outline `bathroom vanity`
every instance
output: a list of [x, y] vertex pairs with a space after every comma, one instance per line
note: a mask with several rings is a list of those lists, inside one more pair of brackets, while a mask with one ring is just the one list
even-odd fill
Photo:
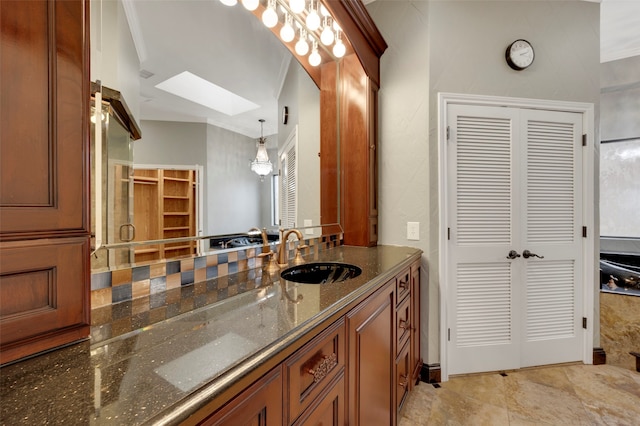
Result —
[[[0, 376], [1, 419], [8, 424], [53, 422], [71, 424], [244, 424], [259, 417], [261, 424], [394, 424], [407, 395], [415, 385], [422, 365], [419, 355], [420, 250], [406, 247], [379, 246], [371, 248], [341, 246], [320, 253], [306, 262], [340, 262], [355, 265], [363, 270], [359, 276], [340, 282], [321, 284], [300, 284], [280, 279], [278, 273], [264, 273], [255, 287], [242, 275], [226, 277], [230, 285], [245, 285], [246, 291], [162, 321], [146, 325], [124, 334], [99, 341], [100, 327], [94, 325], [94, 341], [77, 344], [4, 367]], [[198, 287], [206, 291], [207, 285], [183, 288], [181, 301], [168, 296], [160, 310], [186, 304]], [[109, 309], [114, 320], [107, 326], [114, 330], [119, 323], [137, 321], [140, 315], [122, 316], [115, 305]]]

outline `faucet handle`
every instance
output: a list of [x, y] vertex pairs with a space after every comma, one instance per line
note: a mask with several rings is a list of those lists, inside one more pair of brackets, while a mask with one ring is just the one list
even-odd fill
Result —
[[301, 264], [305, 263], [305, 261], [302, 256], [301, 250], [304, 249], [308, 248], [308, 245], [302, 244], [301, 244], [296, 247], [296, 254], [293, 263], [296, 264]]
[[263, 259], [263, 267], [265, 267], [266, 271], [270, 273], [272, 273], [277, 272], [280, 268], [277, 263], [275, 257], [275, 253], [272, 251], [270, 251], [265, 253], [261, 253], [256, 256], [259, 258], [265, 258], [270, 257], [270, 259], [267, 264]]

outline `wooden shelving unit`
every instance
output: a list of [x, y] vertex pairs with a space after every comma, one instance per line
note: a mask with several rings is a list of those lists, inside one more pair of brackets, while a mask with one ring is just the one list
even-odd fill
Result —
[[[195, 201], [195, 170], [151, 169], [134, 169], [134, 220], [136, 228], [136, 241], [176, 238], [194, 236], [196, 232]], [[135, 263], [190, 255], [195, 253], [196, 247], [196, 242], [178, 242], [148, 246], [141, 246], [135, 249]]]

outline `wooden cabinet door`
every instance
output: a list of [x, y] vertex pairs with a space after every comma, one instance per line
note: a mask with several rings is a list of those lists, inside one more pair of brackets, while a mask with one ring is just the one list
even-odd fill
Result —
[[5, 363], [87, 337], [89, 333], [89, 150], [88, 126], [89, 96], [88, 61], [88, 1], [0, 0], [0, 229], [0, 363]]
[[411, 293], [412, 315], [413, 318], [411, 324], [411, 361], [413, 370], [412, 374], [411, 387], [412, 389], [414, 385], [419, 380], [423, 362], [420, 352], [420, 310], [421, 306], [420, 301], [420, 263], [416, 262], [411, 267]]
[[375, 425], [392, 424], [394, 408], [394, 398], [393, 379], [395, 358], [394, 335], [395, 324], [394, 317], [394, 296], [395, 278], [347, 314], [349, 360], [348, 367], [349, 425]]
[[199, 425], [237, 426], [241, 425], [262, 426], [278, 426], [283, 424], [283, 406], [282, 401], [283, 385], [280, 365], [274, 369], [237, 396], [232, 401], [210, 417], [202, 421]]
[[341, 372], [332, 385], [328, 386], [329, 390], [324, 395], [317, 399], [317, 405], [311, 408], [294, 425], [315, 426], [341, 426], [345, 425], [345, 389], [344, 374]]
[[88, 177], [89, 152], [87, 116], [89, 109], [89, 82], [87, 76], [87, 46], [85, 16], [87, 4], [81, 0], [59, 1], [35, 1], [1, 0], [0, 5], [1, 32], [0, 45], [0, 90], [1, 95], [0, 118], [0, 234], [1, 240], [89, 234]]

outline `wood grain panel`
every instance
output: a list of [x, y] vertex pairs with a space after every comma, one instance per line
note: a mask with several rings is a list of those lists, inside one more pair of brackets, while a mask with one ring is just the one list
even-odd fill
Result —
[[0, 243], [0, 295], [2, 295], [2, 316], [0, 320], [0, 342], [5, 350], [6, 346], [19, 341], [59, 330], [69, 326], [89, 324], [88, 293], [89, 283], [87, 265], [79, 268], [78, 259], [87, 258], [89, 254], [88, 242], [86, 238], [32, 241], [27, 244], [13, 243]]
[[371, 246], [377, 244], [377, 210], [372, 208], [377, 184], [375, 170], [370, 169], [376, 165], [376, 142], [371, 133], [370, 120], [377, 121], [370, 108], [370, 83], [356, 55], [344, 56], [341, 64], [340, 77], [341, 87], [340, 145], [341, 167], [341, 202], [342, 222], [344, 229], [344, 245]]
[[[52, 10], [50, 5], [42, 1], [1, 1], [0, 12], [2, 33], [0, 55], [1, 127], [0, 161], [2, 173], [0, 181], [0, 206], [51, 206], [52, 202], [51, 170], [52, 146], [49, 131], [49, 75], [54, 72], [48, 59], [49, 45], [49, 34], [41, 28], [48, 28]], [[23, 25], [28, 21], [33, 25]], [[42, 141], [50, 142], [42, 146]], [[25, 191], [25, 186], [31, 190]], [[31, 167], [24, 167], [27, 163]]]
[[[1, 275], [0, 288], [0, 299], [5, 301], [0, 307], [0, 321], [8, 319], [12, 316], [19, 314], [32, 314], [36, 311], [51, 309], [55, 309], [55, 299], [53, 291], [55, 278], [55, 268], [51, 267], [45, 269]], [[10, 304], [5, 302], [10, 300]]]
[[395, 280], [393, 280], [347, 315], [348, 343], [349, 360], [348, 365], [348, 378], [349, 388], [348, 392], [349, 410], [348, 424], [359, 425], [392, 424], [395, 392], [393, 388], [394, 378], [394, 319], [393, 298]]
[[4, 1], [0, 2], [2, 29], [0, 57], [0, 88], [2, 92], [0, 122], [1, 135], [0, 154], [0, 206], [2, 217], [0, 224], [0, 237], [4, 240], [55, 234], [62, 235], [88, 231], [88, 178], [86, 166], [88, 162], [88, 132], [87, 119], [89, 95], [88, 79], [85, 75], [87, 56], [85, 41], [85, 3], [80, 1]]

